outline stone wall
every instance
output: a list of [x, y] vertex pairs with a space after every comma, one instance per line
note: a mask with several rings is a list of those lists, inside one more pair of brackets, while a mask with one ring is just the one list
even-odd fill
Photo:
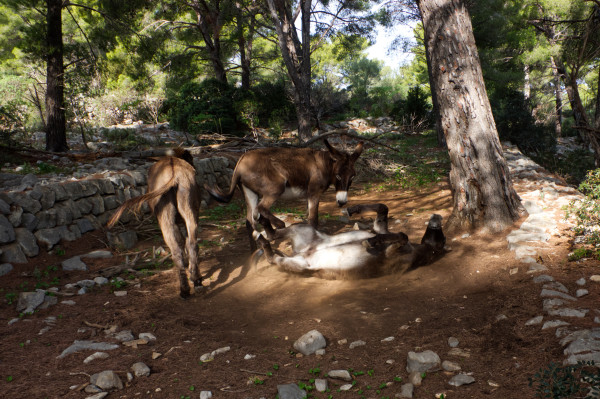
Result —
[[[3, 174], [0, 178], [0, 264], [25, 263], [29, 258], [37, 256], [41, 250], [50, 250], [62, 240], [70, 241], [75, 240], [87, 232], [103, 228], [115, 209], [126, 200], [145, 193], [147, 188], [146, 175], [151, 162], [133, 162], [120, 158], [109, 159], [105, 158], [92, 165], [84, 165], [68, 179], [58, 176], [41, 179], [33, 175]], [[222, 156], [195, 160], [198, 181], [201, 187], [206, 183], [212, 186], [228, 187], [234, 167], [234, 162]], [[203, 207], [210, 201], [209, 195], [203, 190]], [[126, 221], [133, 216], [126, 214], [121, 220]], [[144, 212], [148, 212], [149, 207], [145, 206]]]

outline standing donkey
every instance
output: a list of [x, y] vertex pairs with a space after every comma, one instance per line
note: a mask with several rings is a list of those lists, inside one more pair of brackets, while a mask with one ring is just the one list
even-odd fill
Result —
[[276, 228], [284, 228], [286, 224], [271, 213], [270, 208], [278, 198], [288, 199], [293, 198], [307, 198], [308, 218], [310, 225], [316, 228], [318, 224], [318, 208], [320, 197], [333, 183], [335, 187], [337, 205], [341, 207], [347, 203], [347, 193], [355, 174], [354, 164], [363, 151], [363, 142], [359, 142], [351, 155], [337, 150], [324, 140], [328, 151], [305, 148], [266, 148], [249, 151], [241, 156], [235, 168], [228, 193], [223, 193], [216, 189], [205, 186], [210, 195], [220, 202], [230, 202], [236, 187], [239, 187], [244, 194], [247, 207], [246, 223], [250, 236], [251, 248], [255, 249], [256, 245], [250, 234], [259, 227], [259, 216], [266, 218]]
[[[200, 202], [200, 188], [195, 179], [196, 173], [191, 155], [188, 151], [181, 149], [176, 149], [173, 156], [167, 156], [159, 159], [155, 164], [150, 167], [148, 174], [148, 190], [146, 194], [125, 201], [115, 212], [107, 224], [108, 228], [112, 227], [118, 220], [126, 209], [130, 209], [135, 213], [139, 212], [144, 202], [148, 202], [150, 208], [158, 220], [159, 225], [166, 243], [170, 248], [174, 264], [176, 265], [180, 283], [180, 296], [185, 299], [191, 294], [185, 265], [187, 257], [189, 280], [196, 286], [200, 286], [202, 281], [198, 268], [197, 239], [197, 231]], [[187, 232], [187, 239], [185, 244], [181, 233], [176, 222], [178, 215], [182, 218], [185, 224]]]

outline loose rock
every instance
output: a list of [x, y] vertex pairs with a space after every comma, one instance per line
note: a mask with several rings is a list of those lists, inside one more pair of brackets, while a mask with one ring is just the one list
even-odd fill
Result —
[[467, 385], [475, 382], [475, 378], [471, 376], [464, 374], [458, 374], [454, 376], [453, 376], [448, 383], [450, 385], [458, 387], [458, 386]]
[[407, 371], [410, 373], [414, 371], [419, 372], [425, 372], [430, 370], [434, 370], [439, 368], [441, 361], [438, 355], [434, 352], [430, 350], [425, 351], [417, 353], [412, 351], [408, 353], [407, 362]]
[[145, 363], [141, 362], [137, 362], [131, 366], [132, 371], [133, 371], [135, 376], [137, 377], [146, 376], [146, 377], [150, 375], [151, 370], [150, 369]]
[[292, 383], [292, 384], [281, 385], [277, 385], [278, 394], [280, 399], [304, 399], [307, 395], [306, 391], [299, 388], [298, 385]]
[[325, 338], [319, 331], [315, 330], [311, 330], [298, 339], [293, 345], [294, 349], [306, 356], [315, 353], [316, 350], [321, 349], [326, 347], [326, 342]]
[[93, 375], [90, 378], [90, 383], [99, 387], [104, 390], [123, 389], [123, 384], [120, 378], [115, 372], [111, 370], [107, 370]]

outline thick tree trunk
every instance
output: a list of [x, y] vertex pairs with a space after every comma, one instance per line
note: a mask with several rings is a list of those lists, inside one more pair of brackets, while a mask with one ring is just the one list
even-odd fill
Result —
[[[247, 22], [242, 15], [243, 11], [240, 6], [238, 18], [238, 25], [237, 27], [239, 32], [238, 41], [238, 47], [240, 54], [241, 80], [241, 88], [245, 90], [250, 90], [251, 65], [252, 49], [255, 21], [254, 16], [250, 16]], [[244, 22], [246, 22], [248, 31], [247, 36], [245, 33], [245, 26]]]
[[436, 89], [443, 130], [448, 147], [451, 163], [450, 180], [453, 192], [454, 208], [448, 224], [449, 228], [470, 229], [482, 228], [491, 232], [501, 231], [518, 219], [525, 211], [513, 186], [510, 174], [501, 147], [483, 80], [480, 63], [474, 40], [469, 12], [461, 0], [419, 0], [418, 4], [424, 26], [426, 50], [430, 57], [433, 81], [432, 88]]
[[560, 86], [560, 78], [555, 61], [553, 56], [551, 56], [551, 65], [553, 73], [553, 79], [555, 99], [555, 134], [557, 138], [562, 136], [562, 98]]
[[435, 87], [434, 88], [435, 81], [433, 78], [431, 63], [429, 53], [425, 51], [427, 67], [428, 69], [428, 75], [430, 83], [430, 90], [432, 98], [433, 111], [435, 119], [435, 126], [437, 141], [439, 147], [447, 147], [446, 141], [442, 127], [441, 113], [439, 111], [440, 108], [437, 96], [437, 91]]
[[597, 94], [596, 96], [595, 117], [595, 122], [594, 127], [598, 132], [600, 129], [600, 68], [598, 68]]
[[197, 2], [191, 5], [195, 12], [197, 17], [197, 23], [196, 25], [202, 36], [208, 52], [208, 57], [213, 68], [215, 78], [220, 82], [227, 83], [226, 70], [222, 60], [220, 34], [223, 27], [222, 16], [220, 10], [220, 1], [214, 3], [214, 9], [209, 8], [208, 4], [204, 2]]
[[63, 57], [62, 24], [61, 14], [62, 8], [62, 0], [47, 0], [47, 83], [45, 100], [46, 112], [46, 151], [63, 152], [70, 150], [66, 140], [66, 122], [64, 104], [64, 72]]
[[558, 65], [557, 70], [564, 81], [567, 94], [572, 110], [575, 123], [574, 128], [578, 129], [580, 133], [590, 144], [594, 152], [595, 165], [600, 166], [600, 134], [594, 131], [590, 126], [586, 112], [581, 100], [577, 80], [577, 72], [572, 70], [570, 74], [564, 65]]
[[278, 38], [278, 42], [287, 71], [294, 88], [294, 99], [298, 121], [298, 134], [300, 141], [307, 141], [311, 136], [311, 85], [310, 44], [310, 18], [311, 0], [301, 0], [301, 10], [302, 42], [298, 37], [294, 23], [294, 18], [288, 5], [285, 0], [266, 0], [269, 10]]

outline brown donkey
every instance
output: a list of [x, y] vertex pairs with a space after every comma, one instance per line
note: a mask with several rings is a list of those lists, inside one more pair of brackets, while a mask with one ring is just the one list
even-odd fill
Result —
[[[347, 193], [355, 174], [354, 164], [363, 150], [363, 142], [359, 142], [351, 155], [337, 150], [324, 140], [328, 151], [305, 148], [266, 148], [249, 151], [241, 156], [235, 168], [228, 193], [223, 193], [216, 189], [205, 186], [210, 195], [221, 202], [230, 202], [236, 187], [239, 187], [244, 194], [247, 207], [247, 226], [250, 233], [261, 225], [258, 222], [260, 216], [266, 218], [276, 228], [283, 228], [286, 224], [271, 213], [270, 208], [278, 198], [307, 198], [308, 218], [310, 225], [316, 228], [318, 224], [318, 208], [320, 197], [333, 183], [336, 191], [336, 203], [341, 207], [347, 203]], [[250, 237], [251, 247], [255, 250], [255, 241]]]
[[[189, 280], [196, 286], [201, 286], [201, 278], [198, 268], [197, 243], [197, 231], [200, 202], [200, 188], [195, 179], [196, 172], [193, 163], [193, 158], [189, 152], [181, 149], [177, 149], [174, 156], [167, 156], [159, 159], [155, 164], [150, 167], [148, 174], [148, 190], [146, 194], [127, 200], [116, 211], [107, 224], [108, 228], [112, 227], [118, 220], [125, 210], [130, 209], [135, 213], [139, 212], [144, 202], [148, 202], [150, 208], [157, 218], [164, 239], [171, 251], [173, 260], [178, 269], [180, 284], [180, 296], [186, 299], [191, 293], [185, 266], [185, 261], [187, 257]], [[184, 241], [176, 222], [178, 214], [183, 220], [187, 230], [187, 240], [184, 247]]]

